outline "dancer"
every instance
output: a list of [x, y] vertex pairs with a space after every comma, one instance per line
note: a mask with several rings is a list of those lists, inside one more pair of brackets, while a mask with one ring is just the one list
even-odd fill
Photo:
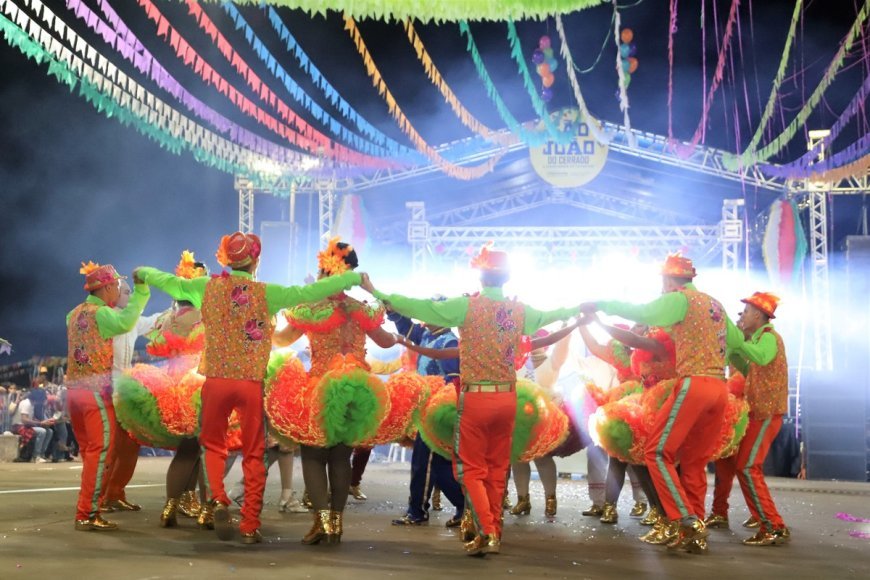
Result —
[[99, 514], [99, 504], [106, 459], [112, 448], [115, 419], [112, 401], [113, 338], [132, 331], [150, 296], [149, 288], [134, 275], [135, 289], [127, 305], [120, 311], [114, 309], [121, 296], [121, 277], [111, 265], [100, 265], [90, 262], [82, 265], [80, 272], [85, 275], [86, 282], [83, 288], [90, 293], [86, 300], [67, 315], [68, 361], [66, 380], [70, 420], [79, 444], [83, 466], [75, 523], [75, 529], [80, 531], [117, 529], [117, 524], [104, 520]]
[[520, 339], [523, 334], [530, 335], [548, 323], [567, 319], [577, 314], [576, 307], [543, 312], [505, 298], [502, 287], [510, 277], [506, 252], [491, 250], [487, 244], [472, 261], [472, 267], [480, 270], [481, 294], [436, 302], [380, 293], [365, 276], [362, 286], [398, 313], [441, 327], [460, 327], [461, 389], [459, 400], [459, 416], [455, 447], [456, 453], [455, 470], [477, 525], [478, 535], [464, 546], [468, 555], [496, 554], [500, 552], [502, 524], [502, 507], [511, 454], [511, 440], [516, 414], [515, 372], [514, 361], [520, 349]]
[[757, 533], [742, 542], [749, 546], [765, 546], [783, 544], [790, 540], [790, 533], [776, 507], [764, 478], [763, 465], [771, 444], [781, 429], [783, 415], [787, 412], [788, 398], [788, 368], [783, 340], [770, 321], [774, 319], [779, 298], [769, 293], [757, 292], [741, 301], [746, 305], [737, 322], [748, 341], [730, 360], [746, 376], [745, 397], [750, 407], [750, 419], [747, 431], [736, 454], [716, 462], [716, 474], [713, 509], [706, 522], [709, 527], [728, 527], [728, 499], [736, 473], [747, 505], [753, 517], [743, 525], [750, 524], [753, 520], [760, 523]]
[[[384, 316], [383, 306], [372, 307], [337, 292], [310, 306], [286, 311], [289, 326], [274, 335], [276, 346], [288, 346], [305, 334], [311, 346], [310, 384], [317, 384], [325, 374], [323, 389], [335, 389], [333, 398], [351, 396], [340, 404], [341, 410], [337, 412], [343, 422], [355, 423], [347, 409], [356, 404], [353, 392], [364, 390], [371, 379], [383, 388], [383, 383], [368, 372], [370, 368], [366, 362], [366, 337], [370, 338], [382, 348], [389, 348], [395, 344], [393, 336], [381, 328]], [[342, 440], [318, 446], [302, 442], [301, 451], [305, 487], [314, 510], [313, 528], [302, 538], [302, 544], [339, 543], [343, 532], [343, 514], [351, 484], [352, 473], [350, 459], [354, 446], [363, 442]], [[351, 246], [334, 237], [327, 248], [318, 254], [319, 278], [324, 281], [344, 276], [358, 267], [358, 256]], [[314, 422], [329, 421], [334, 416], [325, 411], [314, 418]], [[324, 429], [338, 427], [344, 434], [354, 430], [351, 425], [326, 425]], [[272, 389], [267, 397], [267, 409], [271, 408], [276, 391]], [[366, 417], [375, 429], [380, 421]], [[283, 424], [273, 421], [272, 425], [280, 432]], [[313, 405], [314, 401], [303, 401], [304, 406]], [[363, 368], [363, 373], [353, 372]], [[292, 439], [288, 433], [280, 433]]]
[[[658, 412], [646, 448], [646, 461], [662, 504], [673, 526], [679, 526], [678, 536], [667, 546], [673, 550], [706, 551], [708, 532], [703, 520], [706, 485], [705, 467], [716, 451], [716, 437], [720, 432], [727, 399], [724, 372], [726, 346], [737, 348], [743, 341], [742, 334], [728, 318], [721, 304], [709, 295], [699, 292], [692, 283], [697, 273], [690, 259], [675, 254], [668, 257], [662, 268], [663, 296], [648, 304], [636, 305], [614, 301], [589, 302], [582, 306], [583, 311], [592, 313], [598, 310], [645, 324], [671, 327], [675, 346], [679, 385]], [[676, 468], [677, 461], [681, 464], [679, 474]]]
[[[415, 438], [411, 458], [410, 494], [406, 513], [403, 517], [392, 521], [392, 525], [420, 525], [429, 522], [429, 497], [432, 496], [434, 509], [434, 487], [441, 489], [455, 508], [455, 515], [445, 524], [448, 528], [459, 526], [466, 503], [461, 489], [453, 474], [452, 462], [431, 451], [419, 433]], [[408, 318], [390, 310], [387, 316], [396, 326], [398, 343], [410, 349], [422, 348], [438, 351], [449, 348], [458, 348], [459, 340], [455, 333], [449, 328], [426, 324], [415, 324]], [[442, 377], [446, 385], [459, 379], [460, 363], [457, 352], [453, 358], [439, 359], [421, 353], [417, 358], [417, 372], [421, 375]], [[438, 302], [445, 300], [443, 296], [437, 295], [431, 299]]]
[[[119, 423], [116, 416], [113, 437], [113, 445], [106, 462], [106, 472], [100, 510], [104, 512], [125, 511], [141, 511], [141, 505], [128, 501], [126, 495], [126, 487], [132, 478], [138, 461], [140, 446]], [[113, 338], [113, 360], [112, 377], [115, 382], [124, 371], [132, 367], [132, 360], [137, 339], [152, 332], [163, 313], [159, 312], [148, 316], [140, 316], [133, 330]], [[120, 296], [114, 308], [123, 309], [130, 300], [131, 290], [127, 282], [122, 279]]]
[[[618, 520], [616, 505], [624, 483], [626, 471], [629, 477], [634, 503], [630, 515], [634, 517], [642, 516], [646, 509], [649, 496], [643, 490], [643, 486], [634, 467], [628, 469], [625, 463], [608, 455], [600, 445], [592, 444], [587, 447], [587, 475], [589, 494], [593, 505], [582, 513], [585, 517], [598, 517], [603, 524], [615, 524]], [[587, 324], [579, 326], [579, 331], [587, 348], [592, 355], [612, 366], [620, 386], [638, 379], [631, 366], [632, 346], [613, 338], [605, 345], [600, 344], [592, 335]], [[600, 323], [595, 316], [584, 320], [588, 323], [594, 321]]]
[[359, 274], [350, 272], [303, 287], [288, 287], [256, 281], [255, 276], [259, 263], [261, 244], [258, 235], [236, 232], [222, 238], [217, 254], [218, 263], [231, 270], [210, 278], [185, 279], [144, 266], [137, 271], [143, 281], [162, 290], [177, 300], [186, 300], [201, 309], [205, 331], [205, 348], [199, 369], [206, 379], [203, 386], [200, 441], [205, 450], [205, 462], [215, 529], [220, 540], [230, 540], [234, 534], [228, 510], [230, 501], [224, 490], [223, 477], [227, 453], [226, 440], [228, 419], [234, 408], [240, 413], [246, 488], [240, 528], [242, 542], [248, 544], [262, 542], [259, 517], [265, 484], [263, 402], [263, 382], [271, 348], [272, 316], [282, 309], [302, 303], [316, 301], [351, 287], [360, 281]]

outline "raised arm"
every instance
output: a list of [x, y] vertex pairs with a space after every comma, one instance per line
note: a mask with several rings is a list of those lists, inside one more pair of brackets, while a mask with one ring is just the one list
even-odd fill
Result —
[[607, 348], [596, 341], [596, 340], [592, 335], [587, 325], [581, 325], [578, 329], [580, 334], [583, 339], [585, 345], [592, 355], [607, 362], [609, 359]]
[[325, 278], [308, 285], [300, 286], [286, 286], [271, 284], [266, 284], [266, 298], [270, 314], [276, 314], [279, 310], [305, 303], [316, 302], [341, 292], [359, 284], [361, 280], [360, 272], [349, 271], [342, 274]]
[[600, 301], [583, 305], [584, 311], [599, 310], [607, 314], [621, 317], [630, 320], [653, 326], [669, 327], [683, 320], [688, 310], [688, 300], [682, 292], [669, 292], [646, 304], [634, 304], [617, 301]]
[[273, 346], [280, 348], [288, 346], [296, 342], [303, 335], [303, 331], [288, 324], [288, 325], [281, 330], [273, 333], [272, 338], [272, 342]]
[[459, 346], [436, 349], [434, 348], [422, 347], [401, 336], [397, 336], [397, 342], [408, 349], [421, 355], [426, 356], [432, 359], [439, 360], [453, 359], [459, 357]]
[[366, 332], [367, 334], [380, 348], [389, 348], [395, 345], [397, 341], [395, 335], [386, 331], [381, 327], [377, 327]]
[[652, 353], [659, 360], [666, 360], [668, 356], [668, 351], [659, 341], [645, 336], [642, 336], [628, 330], [601, 323], [601, 327], [610, 334], [613, 338], [629, 347], [644, 350]]
[[139, 267], [133, 273], [145, 283], [164, 292], [176, 300], [184, 300], [192, 303], [196, 309], [201, 308], [203, 298], [208, 277], [202, 277], [191, 279], [186, 279], [149, 267]]
[[566, 320], [578, 315], [580, 311], [579, 307], [574, 307], [564, 308], [547, 311], [541, 311], [529, 306], [524, 306], [525, 313], [523, 334], [527, 335], [531, 335], [537, 330], [554, 322]]
[[98, 309], [95, 315], [100, 335], [104, 338], [109, 338], [129, 332], [134, 329], [141, 314], [150, 297], [150, 290], [146, 284], [134, 284], [134, 290], [126, 307], [120, 311], [104, 305]]

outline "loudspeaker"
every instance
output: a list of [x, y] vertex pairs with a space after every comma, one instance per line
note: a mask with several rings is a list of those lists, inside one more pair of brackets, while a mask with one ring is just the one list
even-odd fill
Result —
[[291, 275], [291, 252], [293, 241], [293, 228], [289, 222], [263, 221], [261, 225], [262, 250], [258, 275], [259, 280], [285, 285], [290, 283]]

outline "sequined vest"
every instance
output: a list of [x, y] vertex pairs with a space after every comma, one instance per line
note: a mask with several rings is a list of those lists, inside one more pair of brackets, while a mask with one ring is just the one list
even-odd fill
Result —
[[678, 377], [705, 376], [724, 378], [724, 373], [726, 346], [726, 314], [721, 304], [709, 295], [688, 288], [684, 288], [679, 291], [687, 297], [688, 307], [684, 320], [672, 326], [672, 334], [676, 351], [676, 369]]
[[515, 359], [520, 348], [525, 316], [523, 305], [514, 300], [498, 301], [482, 296], [469, 297], [468, 309], [464, 323], [460, 328], [460, 351], [461, 379], [464, 384], [475, 384], [483, 382], [500, 383], [512, 383], [516, 382]]
[[360, 318], [350, 315], [355, 310], [362, 309], [366, 306], [351, 298], [338, 299], [329, 297], [325, 302], [331, 302], [332, 307], [343, 311], [347, 315], [339, 326], [321, 331], [310, 330], [306, 332], [311, 347], [311, 366], [309, 371], [311, 376], [321, 376], [328, 371], [333, 360], [338, 355], [350, 355], [362, 366], [368, 370], [369, 366], [365, 362], [367, 333], [360, 322]]
[[205, 347], [198, 371], [207, 377], [243, 380], [260, 381], [264, 379], [271, 349], [271, 341], [273, 329], [267, 306], [264, 283], [242, 277], [230, 276], [216, 276], [207, 283], [202, 303], [202, 320], [206, 330]]
[[788, 410], [788, 368], [784, 345], [781, 336], [772, 328], [768, 327], [763, 330], [763, 334], [769, 332], [775, 337], [777, 345], [777, 354], [769, 364], [763, 366], [750, 362], [745, 389], [745, 397], [750, 407], [750, 415], [756, 419], [764, 419], [772, 416], [785, 414]]
[[66, 375], [66, 383], [69, 389], [85, 389], [97, 392], [111, 385], [111, 374], [113, 363], [113, 340], [104, 338], [100, 335], [96, 317], [96, 313], [101, 306], [85, 302], [76, 307], [70, 316], [67, 330], [68, 336], [68, 363]]

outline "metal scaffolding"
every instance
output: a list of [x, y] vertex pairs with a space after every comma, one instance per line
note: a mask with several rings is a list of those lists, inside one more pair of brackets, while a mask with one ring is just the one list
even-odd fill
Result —
[[245, 233], [252, 233], [254, 230], [254, 203], [255, 197], [254, 188], [252, 182], [244, 177], [236, 176], [234, 182], [234, 186], [238, 194], [239, 202], [239, 223], [238, 230]]
[[742, 213], [745, 203], [743, 199], [727, 199], [723, 201], [720, 239], [722, 246], [722, 266], [724, 270], [735, 273], [739, 271], [741, 252], [745, 240], [744, 225]]
[[333, 234], [333, 229], [335, 213], [335, 191], [336, 183], [332, 180], [322, 180], [317, 182], [318, 208], [318, 240], [320, 249], [326, 248]]

